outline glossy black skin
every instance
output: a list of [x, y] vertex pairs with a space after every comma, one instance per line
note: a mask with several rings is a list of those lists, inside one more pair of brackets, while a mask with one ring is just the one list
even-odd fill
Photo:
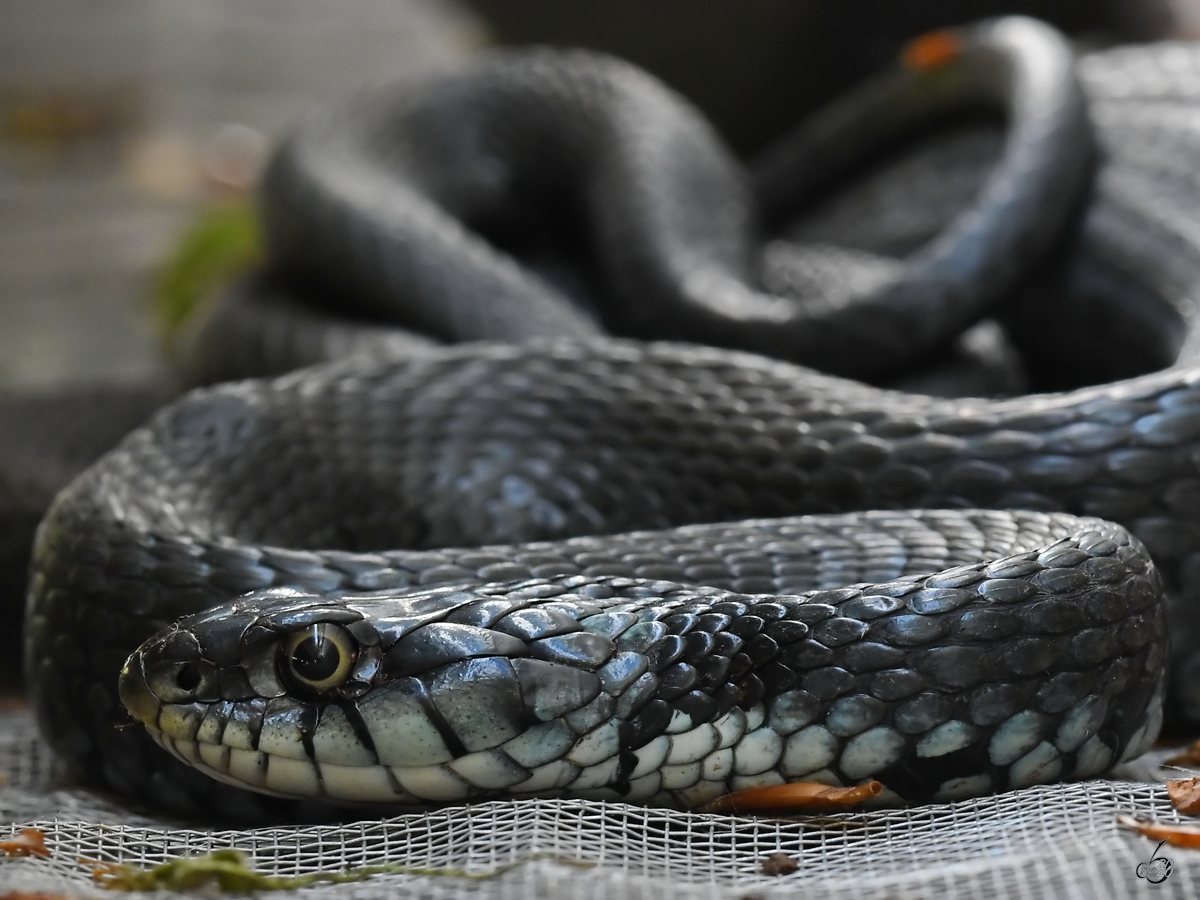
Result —
[[[1189, 710], [1196, 586], [1188, 577], [1195, 514], [1178, 502], [1194, 479], [1200, 408], [1192, 402], [1198, 370], [1184, 369], [1058, 396], [997, 402], [946, 400], [885, 392], [751, 355], [685, 345], [561, 341], [538, 344], [462, 346], [410, 363], [355, 363], [306, 370], [271, 382], [246, 382], [198, 392], [162, 412], [61, 495], [40, 531], [27, 656], [41, 722], [60, 753], [135, 794], [157, 770], [111, 723], [120, 715], [111, 678], [137, 644], [176, 618], [253, 589], [281, 583], [321, 590], [381, 588], [407, 580], [508, 579], [580, 570], [574, 560], [537, 562], [541, 547], [522, 548], [515, 557], [428, 552], [398, 560], [364, 551], [563, 539], [569, 535], [845, 509], [985, 506], [1057, 509], [1126, 520], [1151, 551], [1171, 593], [1173, 710]], [[734, 590], [777, 590], [736, 554], [726, 563]], [[161, 797], [186, 782], [170, 778], [155, 789]], [[633, 575], [665, 577], [665, 570], [634, 568]]]
[[87, 385], [0, 391], [0, 605], [5, 611], [7, 625], [0, 631], [0, 682], [10, 689], [21, 682], [24, 603], [29, 577], [29, 564], [36, 528], [57, 492], [177, 393], [168, 385]]
[[[566, 752], [577, 738], [616, 718], [621, 759], [610, 786], [612, 800], [624, 797], [641, 748], [663, 733], [677, 711], [695, 726], [765, 703], [771, 729], [785, 736], [818, 721], [844, 740], [882, 726], [908, 746], [878, 777], [907, 802], [926, 802], [950, 778], [983, 777], [996, 789], [1023, 780], [1007, 766], [1025, 753], [989, 759], [989, 744], [1011, 716], [1033, 716], [1047, 738], [1077, 709], [1103, 703], [1104, 716], [1052, 758], [1062, 777], [1100, 772], [1081, 745], [1093, 733], [1104, 743], [1111, 763], [1151, 741], [1160, 720], [1167, 643], [1160, 580], [1143, 548], [1112, 523], [1036, 513], [940, 512], [789, 519], [541, 545], [544, 566], [572, 567], [569, 559], [634, 549], [642, 565], [666, 570], [716, 545], [730, 569], [758, 566], [792, 573], [776, 577], [771, 594], [746, 594], [658, 579], [578, 574], [498, 584], [473, 582], [365, 593], [267, 588], [185, 618], [138, 648], [122, 671], [120, 699], [137, 719], [157, 729], [163, 704], [173, 705], [169, 739], [193, 740], [206, 721], [210, 743], [231, 719], [247, 725], [254, 750], [264, 726], [296, 734], [310, 762], [321, 763], [312, 738], [329, 708], [350, 724], [367, 752], [395, 760], [400, 751], [377, 745], [360, 709], [382, 687], [416, 699], [454, 757], [496, 745], [477, 730], [482, 718], [511, 736], [545, 722], [555, 722], [543, 762]], [[816, 549], [850, 533], [861, 549], [855, 563], [879, 576], [893, 572], [898, 554], [921, 569], [921, 545], [933, 537], [972, 545], [978, 563], [851, 588], [791, 593], [782, 585], [813, 583], [805, 564], [836, 568], [836, 551]], [[335, 631], [326, 641], [342, 668], [338, 678], [314, 687], [287, 649], [318, 625]], [[968, 725], [974, 738], [950, 754], [922, 755], [922, 738], [951, 718]], [[474, 554], [520, 560], [528, 548], [495, 546]], [[327, 565], [349, 574], [354, 558], [325, 558]], [[464, 677], [474, 677], [474, 690], [462, 692]], [[481, 788], [475, 798], [504, 796]], [[447, 551], [465, 562], [472, 551]], [[836, 777], [854, 780], [835, 763]]]
[[[983, 315], [1058, 242], [1091, 181], [1092, 133], [1070, 50], [1062, 36], [1038, 22], [1013, 16], [956, 31], [962, 52], [939, 67], [916, 72], [901, 66], [813, 118], [764, 160], [754, 175], [769, 226], [783, 223], [820, 189], [924, 126], [963, 111], [995, 113], [1009, 121], [1005, 149], [976, 201], [934, 240], [906, 260], [830, 258], [843, 280], [817, 295], [793, 283], [823, 257], [776, 244], [765, 264], [752, 193], [738, 164], [696, 111], [645, 73], [610, 58], [579, 52], [535, 51], [503, 53], [416, 92], [376, 91], [306, 122], [280, 149], [263, 179], [261, 207], [272, 263], [283, 279], [319, 289], [332, 310], [384, 317], [446, 341], [589, 335], [605, 331], [628, 336], [691, 340], [761, 352], [845, 376], [876, 376], [929, 355]], [[582, 292], [563, 287], [553, 267], [566, 267]]]
[[[46, 730], [67, 758], [123, 789], [192, 812], [211, 787], [204, 779], [158, 769], [140, 745], [105, 725], [119, 715], [111, 679], [134, 644], [180, 615], [278, 580], [310, 586], [387, 576], [389, 565], [372, 560], [262, 549], [265, 545], [355, 549], [463, 545], [731, 518], [878, 506], [991, 505], [1071, 510], [1125, 521], [1151, 547], [1173, 592], [1175, 714], [1192, 715], [1193, 579], [1196, 533], [1188, 492], [1195, 477], [1192, 370], [1182, 369], [1101, 390], [1045, 400], [952, 403], [883, 392], [748, 357], [699, 349], [566, 343], [553, 347], [435, 350], [414, 364], [371, 365], [198, 394], [165, 413], [75, 485], [52, 511], [42, 532], [35, 575], [29, 662]], [[540, 563], [495, 559], [474, 568], [491, 578], [537, 576]], [[400, 569], [424, 577], [445, 562], [437, 555], [411, 557]], [[258, 815], [248, 799], [228, 796], [218, 801], [229, 814]], [[754, 567], [730, 561], [732, 580], [754, 579]], [[438, 498], [437, 485], [451, 485], [461, 496]]]

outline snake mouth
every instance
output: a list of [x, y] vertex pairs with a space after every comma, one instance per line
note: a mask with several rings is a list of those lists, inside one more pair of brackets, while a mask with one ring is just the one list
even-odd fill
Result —
[[[176, 736], [148, 725], [147, 732], [156, 743], [181, 762], [224, 784], [282, 798], [307, 800], [320, 799], [351, 805], [392, 805], [402, 807], [427, 805], [428, 801], [403, 790], [394, 774], [386, 766], [340, 766], [309, 760], [299, 760], [257, 750], [251, 750]], [[461, 796], [448, 796], [444, 799], [461, 799]]]
[[[220, 782], [259, 793], [291, 799], [321, 799], [341, 804], [380, 807], [425, 807], [429, 805], [498, 796], [502, 789], [492, 782], [476, 753], [455, 761], [461, 771], [447, 764], [417, 766], [361, 765], [340, 765], [323, 761], [190, 738], [147, 724], [147, 734], [173, 757]], [[529, 796], [557, 796], [560, 785], [575, 780], [580, 770], [565, 760], [557, 760], [528, 772], [523, 784], [509, 785], [508, 790]]]
[[[230, 724], [234, 721], [228, 703], [168, 702], [159, 695], [171, 691], [171, 683], [155, 676], [153, 688], [146, 676], [146, 647], [130, 656], [119, 677], [119, 697], [130, 714], [157, 744], [183, 763], [225, 784], [288, 799], [324, 799], [340, 803], [407, 806], [419, 805], [431, 799], [465, 799], [471, 786], [443, 777], [442, 795], [423, 799], [404, 789], [391, 767], [380, 765], [347, 766], [321, 762], [306, 755], [302, 746], [291, 748], [291, 754], [267, 752], [258, 747], [256, 737]], [[181, 695], [188, 695], [191, 676], [185, 664], [168, 672]], [[429, 774], [420, 770], [440, 767], [411, 767], [404, 777], [430, 783]], [[220, 729], [205, 728], [205, 722], [220, 721]], [[242, 744], [236, 747], [225, 738]]]

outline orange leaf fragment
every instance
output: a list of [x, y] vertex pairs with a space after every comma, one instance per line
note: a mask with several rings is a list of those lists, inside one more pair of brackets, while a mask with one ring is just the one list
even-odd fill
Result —
[[884, 786], [877, 780], [845, 789], [818, 783], [802, 782], [747, 789], [722, 796], [702, 807], [700, 811], [708, 813], [725, 813], [748, 814], [780, 812], [839, 811], [847, 810], [881, 793]]
[[31, 856], [50, 857], [51, 851], [45, 846], [45, 834], [41, 830], [33, 828], [24, 828], [18, 834], [7, 840], [0, 841], [0, 851], [11, 857], [27, 857]]
[[91, 876], [94, 882], [107, 889], [117, 890], [132, 889], [127, 883], [129, 879], [130, 867], [124, 864], [94, 860], [80, 857], [77, 862], [92, 869]]
[[1138, 819], [1130, 815], [1118, 814], [1117, 818], [1118, 824], [1136, 831], [1141, 834], [1154, 840], [1165, 840], [1169, 845], [1187, 848], [1200, 849], [1200, 825], [1164, 823]]
[[903, 65], [912, 71], [919, 72], [928, 71], [945, 65], [960, 55], [963, 50], [963, 42], [958, 33], [948, 28], [929, 32], [916, 38], [907, 45], [902, 52], [901, 59]]
[[1181, 753], [1166, 760], [1164, 765], [1182, 766], [1186, 767], [1190, 765], [1200, 765], [1200, 740], [1188, 746], [1182, 753]]
[[1182, 813], [1189, 815], [1200, 814], [1200, 778], [1192, 778], [1168, 781], [1167, 786], [1168, 795], [1174, 807]]

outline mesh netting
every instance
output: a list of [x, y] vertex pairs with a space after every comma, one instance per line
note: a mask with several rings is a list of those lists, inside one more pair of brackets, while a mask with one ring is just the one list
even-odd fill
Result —
[[[0, 769], [8, 778], [0, 793], [0, 813], [7, 829], [31, 826], [45, 831], [51, 858], [0, 860], [0, 887], [61, 892], [74, 896], [114, 896], [94, 886], [81, 858], [147, 866], [228, 846], [245, 851], [259, 872], [287, 876], [388, 864], [466, 874], [388, 874], [350, 885], [321, 885], [286, 894], [364, 898], [681, 898], [854, 897], [899, 900], [962, 897], [997, 898], [1113, 898], [1196, 896], [1200, 891], [1200, 868], [1188, 865], [1193, 851], [1170, 849], [1174, 869], [1168, 881], [1155, 885], [1135, 876], [1136, 866], [1150, 857], [1154, 843], [1117, 827], [1116, 814], [1127, 813], [1178, 822], [1161, 785], [1113, 780], [1037, 788], [955, 804], [791, 820], [754, 819], [690, 814], [611, 803], [580, 801], [493, 802], [336, 826], [300, 826], [234, 831], [191, 830], [123, 807], [118, 801], [66, 783], [25, 711], [0, 715]], [[800, 864], [796, 873], [775, 877], [762, 874], [762, 858], [779, 851]], [[1144, 763], [1124, 774], [1145, 775], [1158, 767]]]

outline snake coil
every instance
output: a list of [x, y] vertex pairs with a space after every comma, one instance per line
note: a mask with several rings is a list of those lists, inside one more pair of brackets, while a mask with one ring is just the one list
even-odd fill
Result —
[[[1063, 40], [1031, 20], [1005, 18], [942, 36], [952, 52], [873, 83], [786, 139], [746, 178], [694, 110], [630, 66], [580, 53], [505, 54], [408, 96], [382, 91], [308, 121], [283, 147], [265, 178], [263, 210], [273, 261], [258, 290], [217, 308], [194, 344], [225, 375], [249, 356], [253, 374], [349, 353], [342, 363], [200, 390], [161, 411], [60, 495], [39, 530], [28, 616], [28, 676], [42, 728], [60, 755], [109, 786], [182, 812], [291, 816], [258, 795], [391, 804], [553, 793], [694, 806], [730, 789], [797, 779], [885, 782], [890, 802], [944, 800], [1101, 771], [1152, 742], [1167, 707], [1176, 719], [1200, 719], [1195, 687], [1200, 397], [1184, 331], [1197, 285], [1194, 248], [1174, 246], [1169, 267], [1153, 233], [1186, 231], [1164, 217], [1131, 153], [1140, 108], [1125, 104], [1164, 70], [1160, 51], [1116, 51], [1084, 65], [1121, 76], [1084, 78], [1105, 161], [1080, 218], [1094, 155], [1085, 100]], [[1057, 283], [1072, 283], [1063, 310], [1118, 308], [1180, 354], [1178, 366], [1108, 385], [1000, 400], [926, 397], [844, 380], [796, 364], [882, 380], [944, 348], [965, 325], [1016, 309]], [[817, 187], [916, 127], [964, 108], [1004, 115], [1008, 134], [974, 201], [905, 257], [797, 240], [787, 220]], [[217, 344], [246, 332], [276, 354], [221, 353]], [[755, 236], [753, 190], [763, 197], [764, 237]], [[432, 335], [433, 342], [377, 321], [386, 317]], [[1185, 142], [1167, 110], [1154, 122]], [[677, 340], [746, 347], [777, 359]], [[146, 729], [125, 728], [121, 703]]]

